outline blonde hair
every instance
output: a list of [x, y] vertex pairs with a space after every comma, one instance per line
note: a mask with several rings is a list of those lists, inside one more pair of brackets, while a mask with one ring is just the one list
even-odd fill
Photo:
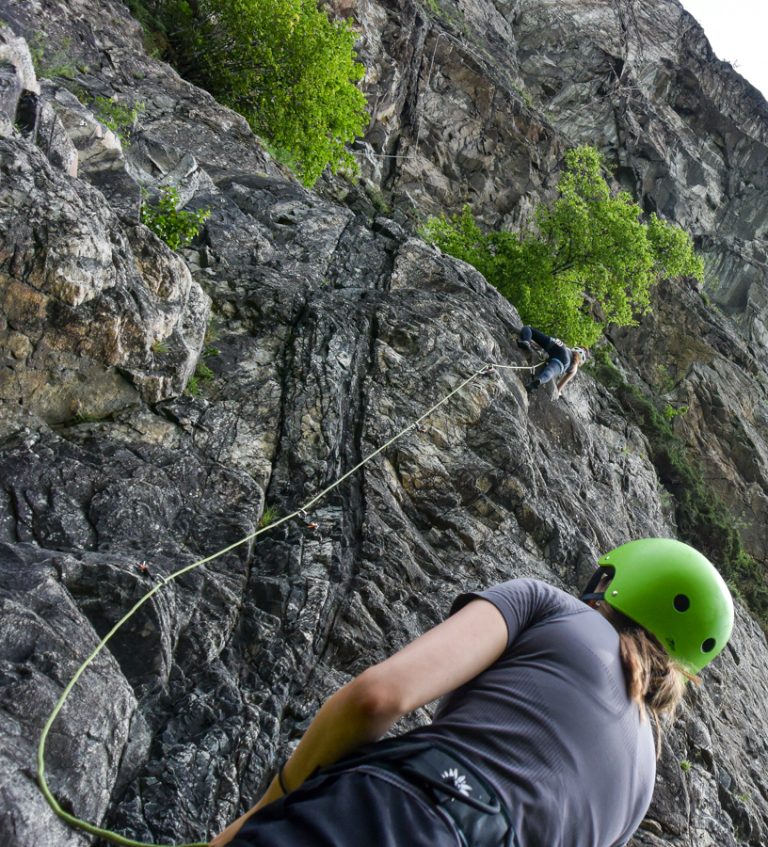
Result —
[[580, 354], [574, 350], [572, 353], [571, 362], [566, 372], [567, 373], [572, 373], [576, 371], [579, 367], [582, 364], [583, 360]]
[[627, 692], [631, 700], [637, 704], [643, 716], [650, 714], [656, 726], [657, 757], [661, 750], [661, 720], [672, 721], [685, 693], [686, 680], [700, 684], [699, 678], [691, 674], [669, 656], [656, 638], [644, 629], [625, 618], [626, 624], [619, 627], [620, 657], [623, 667]]
[[685, 689], [685, 677], [682, 668], [668, 656], [655, 637], [640, 627], [634, 627], [620, 632], [620, 655], [624, 671], [628, 695], [643, 711], [647, 710], [654, 716], [673, 716], [683, 697]]

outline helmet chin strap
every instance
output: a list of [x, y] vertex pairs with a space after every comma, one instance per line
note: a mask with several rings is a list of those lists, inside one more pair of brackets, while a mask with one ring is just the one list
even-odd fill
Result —
[[605, 592], [586, 592], [581, 595], [581, 600], [586, 602], [589, 601], [602, 601], [605, 596]]
[[586, 586], [582, 594], [580, 599], [585, 602], [594, 601], [602, 601], [605, 596], [604, 592], [595, 591], [603, 577], [611, 573], [611, 569], [606, 568], [601, 566], [596, 569]]

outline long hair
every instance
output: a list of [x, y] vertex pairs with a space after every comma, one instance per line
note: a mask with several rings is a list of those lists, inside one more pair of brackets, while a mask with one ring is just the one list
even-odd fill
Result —
[[566, 372], [567, 374], [575, 373], [583, 362], [581, 355], [577, 351], [572, 351], [571, 362]]
[[653, 718], [656, 728], [657, 757], [661, 749], [661, 720], [671, 721], [684, 696], [686, 680], [699, 684], [700, 680], [688, 672], [677, 662], [671, 659], [657, 639], [643, 628], [621, 615], [623, 619], [619, 627], [620, 653], [628, 695], [638, 706], [644, 718], [648, 713]]

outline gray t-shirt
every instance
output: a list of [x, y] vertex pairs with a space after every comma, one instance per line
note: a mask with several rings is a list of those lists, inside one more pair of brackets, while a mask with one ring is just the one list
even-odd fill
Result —
[[442, 698], [433, 723], [412, 732], [410, 736], [443, 742], [476, 764], [511, 809], [521, 847], [615, 847], [626, 843], [640, 823], [650, 803], [655, 779], [655, 755], [651, 725], [628, 697], [618, 651], [618, 635], [610, 623], [583, 602], [544, 582], [519, 578], [478, 593], [461, 595], [454, 604], [452, 613], [477, 597], [489, 601], [502, 613], [508, 629], [508, 645], [502, 657], [470, 682]]

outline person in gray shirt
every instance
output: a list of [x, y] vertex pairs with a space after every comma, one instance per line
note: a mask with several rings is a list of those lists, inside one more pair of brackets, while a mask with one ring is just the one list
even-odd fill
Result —
[[[689, 680], [724, 648], [733, 626], [733, 606], [727, 587], [711, 563], [693, 548], [672, 539], [645, 539], [627, 543], [603, 556], [582, 600], [535, 579], [518, 579], [458, 597], [447, 620], [340, 689], [322, 707], [299, 744], [258, 803], [211, 842], [212, 847], [476, 847], [621, 847], [633, 835], [649, 806], [654, 786], [656, 757], [652, 724], [673, 713]], [[441, 697], [432, 723], [392, 739], [379, 740], [402, 715]]]

